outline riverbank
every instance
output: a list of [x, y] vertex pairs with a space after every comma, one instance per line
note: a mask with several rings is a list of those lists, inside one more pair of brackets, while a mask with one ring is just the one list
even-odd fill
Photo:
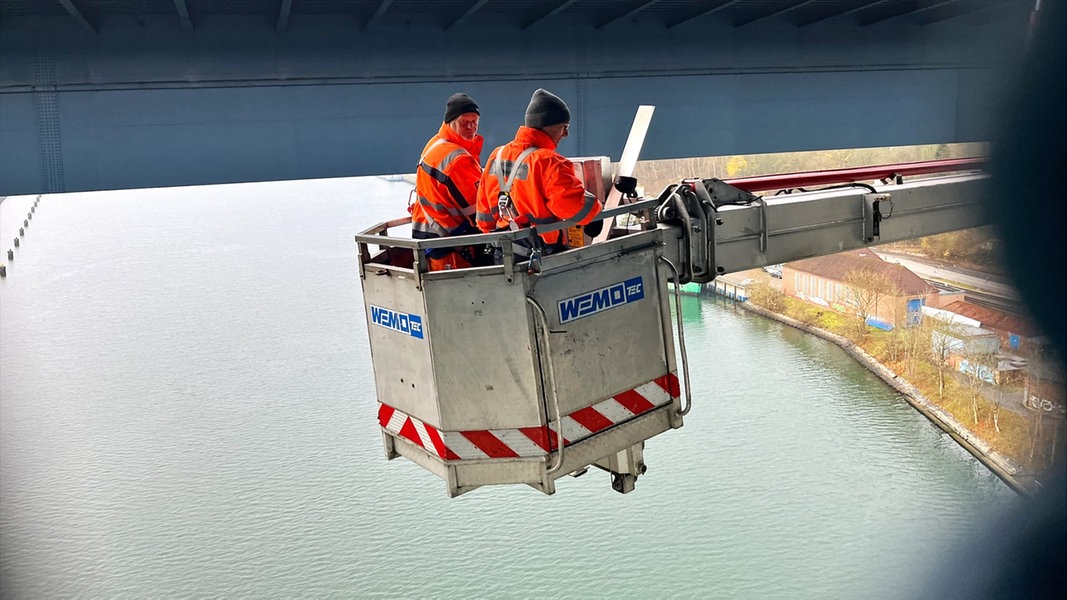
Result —
[[850, 339], [820, 328], [803, 323], [785, 315], [757, 306], [749, 302], [739, 302], [740, 306], [746, 310], [777, 321], [834, 343], [884, 381], [903, 395], [912, 406], [945, 432], [1016, 492], [1029, 497], [1040, 488], [1038, 481], [1021, 469], [1013, 460], [991, 447], [989, 443], [977, 436], [951, 414], [927, 398], [917, 388], [877, 360]]

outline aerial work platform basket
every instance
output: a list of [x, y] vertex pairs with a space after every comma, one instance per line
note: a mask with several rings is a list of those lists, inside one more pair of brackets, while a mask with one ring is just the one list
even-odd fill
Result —
[[[673, 328], [667, 284], [708, 283], [723, 274], [988, 223], [979, 205], [988, 176], [974, 172], [905, 181], [903, 177], [974, 169], [978, 159], [954, 159], [741, 180], [686, 179], [666, 187], [658, 198], [641, 200], [633, 191], [636, 180], [617, 177], [607, 204], [624, 192], [628, 201], [600, 212], [605, 226], [595, 243], [526, 261], [517, 254], [539, 231], [531, 229], [417, 241], [404, 233], [408, 218], [381, 224], [356, 236], [382, 430], [387, 457], [404, 456], [443, 478], [453, 496], [484, 485], [525, 483], [551, 495], [557, 479], [595, 466], [611, 472], [613, 488], [627, 493], [644, 470], [644, 441], [681, 423], [691, 406], [682, 323], [675, 296], [677, 325]], [[480, 244], [498, 246], [501, 265], [431, 272], [427, 268], [426, 250]], [[793, 189], [808, 181], [845, 183], [778, 197], [757, 197], [752, 190]], [[856, 180], [870, 177], [882, 180], [881, 189]], [[675, 334], [680, 358], [683, 386], [677, 376]], [[540, 229], [541, 233], [574, 225], [562, 223]], [[601, 172], [593, 164], [594, 184]]]
[[[526, 483], [548, 494], [555, 493], [555, 480], [594, 465], [610, 472], [614, 489], [627, 493], [644, 470], [643, 441], [683, 423], [667, 284], [674, 266], [662, 256], [661, 233], [653, 229], [543, 257], [538, 265], [519, 261], [512, 251], [512, 242], [533, 235], [532, 230], [427, 240], [388, 235], [408, 220], [380, 224], [356, 236], [383, 438], [388, 459], [403, 456], [445, 479], [450, 497], [484, 485]], [[427, 272], [425, 249], [466, 243], [493, 243], [503, 247], [503, 265]]]

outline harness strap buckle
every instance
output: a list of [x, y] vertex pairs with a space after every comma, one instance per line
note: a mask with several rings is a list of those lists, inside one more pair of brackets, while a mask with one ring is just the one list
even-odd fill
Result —
[[530, 274], [540, 273], [542, 269], [541, 260], [542, 254], [540, 249], [535, 247], [530, 254], [529, 259], [527, 272]]

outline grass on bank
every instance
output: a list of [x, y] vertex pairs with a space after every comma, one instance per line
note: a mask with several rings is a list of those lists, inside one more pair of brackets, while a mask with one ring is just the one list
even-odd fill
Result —
[[[913, 385], [928, 399], [942, 407], [973, 433], [1028, 472], [1039, 472], [1051, 462], [1050, 450], [1056, 443], [1055, 433], [1048, 428], [1054, 423], [1043, 423], [1037, 418], [1025, 417], [1002, 408], [998, 410], [994, 403], [978, 393], [976, 422], [972, 403], [973, 390], [959, 381], [950, 367], [944, 367], [943, 372], [928, 358], [930, 341], [913, 341], [911, 352], [901, 346], [907, 343], [901, 333], [884, 331], [861, 325], [855, 316], [846, 315], [786, 296], [764, 284], [756, 284], [750, 291], [750, 301], [762, 307], [792, 318], [804, 324], [826, 330], [848, 339]], [[944, 395], [939, 393], [939, 380], [944, 377]]]

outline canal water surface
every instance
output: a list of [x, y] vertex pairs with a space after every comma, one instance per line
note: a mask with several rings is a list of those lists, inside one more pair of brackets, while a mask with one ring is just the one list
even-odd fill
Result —
[[[602, 471], [560, 480], [550, 498], [528, 487], [486, 488], [449, 500], [443, 482], [405, 460], [384, 460], [352, 234], [370, 224], [403, 214], [408, 188], [403, 182], [358, 179], [44, 196], [0, 288], [0, 597], [15, 598], [888, 598], [914, 594], [995, 515], [1017, 501], [1010, 490], [893, 392], [834, 346], [714, 300], [685, 298], [683, 310], [695, 403], [684, 428], [651, 439], [645, 450], [649, 470], [630, 495], [615, 494]], [[33, 198], [13, 197], [0, 204], [0, 239], [10, 242]]]

